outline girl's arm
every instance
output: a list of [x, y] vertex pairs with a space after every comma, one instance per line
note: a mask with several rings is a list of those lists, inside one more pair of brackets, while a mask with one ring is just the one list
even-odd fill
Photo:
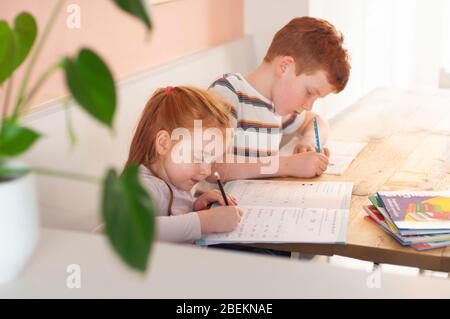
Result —
[[189, 242], [193, 242], [201, 238], [202, 233], [201, 230], [200, 220], [198, 214], [195, 212], [190, 212], [185, 214], [170, 216], [158, 216], [156, 219], [156, 236], [157, 240], [167, 242], [174, 242], [178, 243]]

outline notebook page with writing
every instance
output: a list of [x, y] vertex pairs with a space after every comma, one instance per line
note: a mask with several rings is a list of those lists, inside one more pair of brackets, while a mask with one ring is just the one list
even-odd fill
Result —
[[[332, 141], [328, 141], [325, 147], [329, 148], [331, 156], [330, 155], [329, 164], [327, 170], [323, 173], [328, 174], [339, 175], [343, 174], [350, 165], [355, 158], [359, 153], [367, 144], [362, 142], [354, 142]], [[293, 137], [290, 141], [281, 148], [279, 153], [281, 156], [285, 156], [293, 154], [294, 148], [298, 141], [299, 141], [297, 137]]]
[[201, 239], [197, 244], [206, 245], [224, 243], [248, 243], [255, 242], [278, 243], [288, 242], [317, 243], [345, 243], [350, 201], [352, 189], [352, 183], [342, 182], [325, 182], [319, 183], [285, 182], [261, 180], [246, 180], [227, 183], [225, 187], [226, 191], [236, 197], [239, 206], [243, 211], [243, 217], [237, 229], [229, 233], [210, 234]]

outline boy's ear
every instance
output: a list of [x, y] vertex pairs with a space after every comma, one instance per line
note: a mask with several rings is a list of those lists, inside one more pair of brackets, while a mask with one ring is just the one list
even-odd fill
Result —
[[291, 68], [294, 67], [295, 69], [295, 60], [290, 56], [282, 56], [279, 61], [277, 70], [279, 73], [279, 75], [281, 75], [288, 71], [290, 67]]
[[156, 150], [159, 155], [164, 155], [168, 153], [170, 151], [172, 143], [170, 136], [168, 132], [164, 130], [161, 130], [157, 133], [156, 138]]

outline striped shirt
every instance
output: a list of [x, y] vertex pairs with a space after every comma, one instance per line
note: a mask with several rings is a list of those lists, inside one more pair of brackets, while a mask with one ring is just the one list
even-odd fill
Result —
[[213, 82], [209, 89], [219, 95], [232, 105], [231, 113], [233, 118], [233, 125], [236, 131], [232, 153], [237, 156], [256, 157], [274, 156], [278, 154], [281, 139], [283, 134], [292, 134], [299, 128], [304, 121], [305, 117], [305, 111], [299, 115], [294, 114], [283, 116], [276, 114], [273, 102], [266, 98], [247, 82], [245, 78], [239, 73], [227, 74]]

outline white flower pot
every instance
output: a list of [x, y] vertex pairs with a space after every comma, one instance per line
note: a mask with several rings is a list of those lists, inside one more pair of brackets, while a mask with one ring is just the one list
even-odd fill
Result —
[[0, 181], [0, 284], [12, 280], [20, 273], [35, 250], [38, 241], [39, 233], [39, 225], [38, 206], [35, 187], [34, 178], [32, 174], [27, 175], [8, 181]]

